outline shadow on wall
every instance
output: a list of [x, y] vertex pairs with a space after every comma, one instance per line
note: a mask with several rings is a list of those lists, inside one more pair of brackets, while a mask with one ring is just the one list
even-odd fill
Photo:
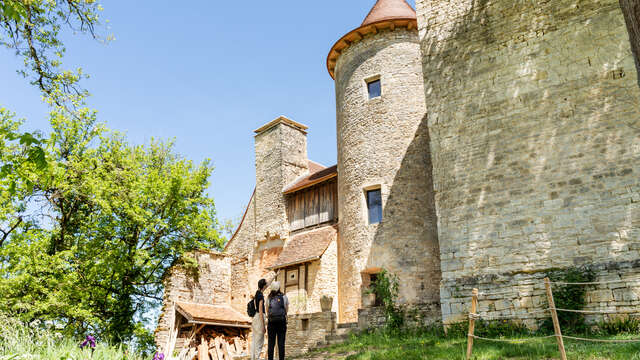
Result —
[[626, 261], [640, 258], [637, 240], [640, 236], [640, 99], [636, 72], [623, 17], [617, 1], [526, 2], [474, 0], [460, 1], [454, 9], [443, 2], [418, 0], [419, 17], [424, 21], [420, 30], [434, 177], [435, 200], [438, 216], [438, 229], [444, 282], [499, 273], [517, 274], [553, 267], [564, 267], [604, 261]]
[[413, 304], [422, 304], [440, 302], [439, 290], [441, 277], [440, 266], [440, 256], [432, 177], [432, 169], [429, 132], [426, 115], [421, 121], [405, 153], [392, 185], [388, 190], [389, 194], [384, 205], [382, 220], [374, 235], [367, 262], [372, 267], [383, 267], [399, 277], [401, 301]]
[[[640, 6], [640, 2], [636, 0], [619, 0], [620, 5], [625, 18], [632, 50], [635, 58], [637, 71], [640, 72]], [[640, 75], [638, 78], [638, 83], [640, 86]]]

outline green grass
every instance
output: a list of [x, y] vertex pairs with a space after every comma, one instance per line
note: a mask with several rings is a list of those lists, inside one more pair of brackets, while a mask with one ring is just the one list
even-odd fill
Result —
[[[316, 353], [316, 357], [329, 359], [344, 358], [348, 360], [367, 360], [398, 359], [402, 360], [429, 359], [465, 360], [467, 339], [459, 335], [449, 337], [437, 331], [429, 330], [417, 330], [401, 332], [378, 332], [353, 336], [347, 342], [322, 350], [322, 354]], [[500, 359], [560, 359], [555, 338], [547, 338], [521, 344], [498, 343], [475, 339], [472, 358], [477, 360]], [[568, 359], [593, 360], [640, 360], [640, 343], [632, 344], [616, 344], [588, 343], [572, 340], [564, 340]], [[640, 338], [640, 334], [635, 336], [631, 335], [608, 336], [607, 339], [629, 339]], [[515, 336], [508, 339], [516, 339], [519, 337]]]
[[46, 330], [40, 325], [35, 324], [31, 326], [23, 324], [17, 320], [6, 317], [0, 314], [0, 360], [82, 360], [86, 359], [101, 360], [144, 360], [140, 357], [132, 354], [126, 354], [124, 349], [120, 346], [114, 346], [98, 343], [93, 355], [89, 349], [82, 350], [79, 346], [81, 342], [60, 336], [54, 332]]

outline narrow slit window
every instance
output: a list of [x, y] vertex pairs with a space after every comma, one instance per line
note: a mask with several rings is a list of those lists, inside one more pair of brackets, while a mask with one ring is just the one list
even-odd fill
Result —
[[381, 192], [380, 188], [375, 190], [371, 190], [366, 192], [368, 212], [369, 224], [376, 224], [381, 222], [382, 218], [382, 205]]
[[369, 95], [369, 99], [371, 99], [382, 96], [381, 95], [381, 80], [379, 79], [375, 79], [377, 80], [372, 80], [368, 82], [367, 83], [368, 93]]

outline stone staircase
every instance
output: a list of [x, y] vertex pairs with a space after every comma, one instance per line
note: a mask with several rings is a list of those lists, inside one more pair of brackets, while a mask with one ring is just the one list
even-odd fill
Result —
[[324, 341], [319, 342], [316, 347], [318, 349], [327, 347], [332, 345], [339, 344], [347, 340], [353, 334], [359, 332], [358, 323], [346, 323], [342, 324], [337, 324], [335, 331], [331, 334], [326, 336]]

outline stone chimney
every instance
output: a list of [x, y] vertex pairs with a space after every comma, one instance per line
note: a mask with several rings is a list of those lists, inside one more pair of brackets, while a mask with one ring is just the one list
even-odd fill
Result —
[[306, 133], [307, 127], [282, 116], [255, 130], [256, 191], [255, 196], [256, 222], [256, 237], [259, 242], [268, 238], [285, 238], [289, 232], [289, 227], [283, 190], [287, 185], [308, 172], [307, 142]]

